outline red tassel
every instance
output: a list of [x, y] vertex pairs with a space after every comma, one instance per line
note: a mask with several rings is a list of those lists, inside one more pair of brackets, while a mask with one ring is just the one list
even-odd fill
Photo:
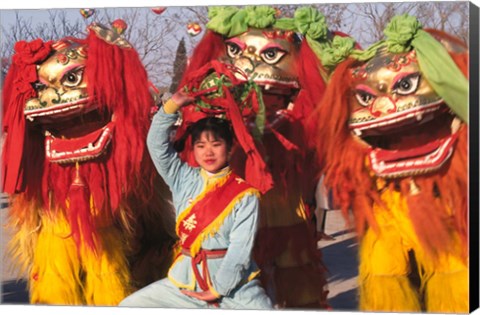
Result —
[[94, 225], [92, 221], [92, 217], [90, 211], [90, 192], [88, 186], [85, 185], [85, 182], [80, 175], [78, 163], [77, 165], [75, 177], [70, 187], [68, 194], [68, 199], [70, 202], [67, 215], [71, 228], [71, 234], [79, 249], [81, 244], [94, 251], [95, 251]]
[[240, 145], [246, 154], [247, 155], [245, 175], [245, 180], [264, 194], [273, 187], [273, 180], [267, 166], [255, 145], [254, 141], [246, 127], [239, 109], [236, 104], [230, 92], [225, 88], [225, 94], [229, 107], [228, 113], [237, 139]]

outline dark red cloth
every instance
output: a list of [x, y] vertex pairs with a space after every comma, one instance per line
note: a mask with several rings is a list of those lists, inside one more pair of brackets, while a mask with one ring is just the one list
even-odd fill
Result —
[[12, 58], [12, 64], [7, 75], [3, 92], [4, 115], [3, 122], [3, 130], [6, 134], [2, 158], [2, 188], [4, 192], [11, 194], [21, 192], [25, 190], [25, 162], [24, 152], [28, 142], [25, 124], [24, 109], [26, 101], [37, 96], [32, 84], [38, 80], [38, 76], [36, 70], [36, 64], [46, 59], [52, 50], [52, 41], [44, 42], [39, 38], [30, 42], [24, 41], [17, 42], [14, 47], [15, 53]]

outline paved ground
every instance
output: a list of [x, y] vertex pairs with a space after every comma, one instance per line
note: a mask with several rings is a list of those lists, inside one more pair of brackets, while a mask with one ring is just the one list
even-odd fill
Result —
[[324, 262], [329, 271], [328, 280], [328, 287], [329, 293], [328, 298], [330, 304], [334, 310], [342, 311], [357, 310], [357, 302], [357, 244], [353, 233], [346, 229], [344, 220], [339, 210], [329, 210], [326, 215], [325, 233], [332, 236], [336, 239], [332, 241], [320, 241], [319, 246], [322, 250]]
[[28, 295], [26, 291], [25, 281], [23, 281], [21, 277], [19, 278], [11, 272], [9, 258], [6, 253], [6, 245], [10, 237], [5, 228], [4, 227], [5, 219], [7, 214], [8, 202], [7, 198], [2, 194], [1, 198], [0, 219], [1, 226], [0, 239], [0, 252], [1, 290], [1, 304], [23, 304], [28, 303]]
[[[320, 241], [319, 246], [322, 250], [325, 264], [329, 271], [328, 281], [329, 283], [329, 302], [334, 310], [343, 311], [356, 310], [356, 286], [357, 270], [356, 253], [357, 247], [352, 233], [345, 229], [343, 219], [337, 210], [327, 212], [326, 223], [326, 233], [336, 238], [332, 241]], [[28, 295], [26, 291], [25, 281], [16, 277], [8, 268], [9, 262], [9, 257], [5, 254], [5, 249], [9, 236], [3, 226], [6, 217], [8, 204], [6, 199], [2, 195], [0, 214], [0, 221], [2, 225], [0, 237], [0, 256], [1, 262], [0, 266], [1, 274], [1, 304], [28, 304]]]

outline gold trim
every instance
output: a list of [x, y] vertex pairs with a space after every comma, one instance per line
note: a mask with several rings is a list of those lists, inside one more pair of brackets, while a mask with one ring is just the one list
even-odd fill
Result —
[[249, 282], [256, 278], [261, 272], [261, 270], [257, 270], [257, 271], [252, 272], [249, 276], [247, 280], [247, 282]]
[[192, 269], [190, 268], [192, 282], [189, 284], [183, 284], [172, 277], [171, 272], [175, 265], [182, 260], [185, 256], [182, 254], [180, 254], [170, 267], [167, 275], [168, 279], [177, 287], [181, 289], [187, 289], [192, 291], [195, 289], [196, 285], [196, 280]]

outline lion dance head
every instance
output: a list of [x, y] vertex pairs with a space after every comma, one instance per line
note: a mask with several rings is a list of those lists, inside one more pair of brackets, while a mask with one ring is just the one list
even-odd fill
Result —
[[434, 257], [436, 253], [450, 250], [454, 239], [453, 231], [459, 232], [466, 250], [467, 232], [467, 164], [468, 82], [466, 78], [468, 62], [468, 50], [461, 41], [445, 33], [435, 30], [423, 30], [420, 24], [414, 17], [403, 15], [394, 18], [385, 31], [388, 40], [378, 42], [366, 50], [344, 49], [344, 61], [340, 62], [332, 76], [324, 99], [315, 114], [317, 125], [317, 145], [327, 184], [333, 191], [337, 205], [345, 211], [353, 210], [358, 233], [362, 236], [367, 226], [375, 228], [376, 224], [372, 210], [373, 203], [382, 204], [378, 196], [386, 189], [400, 191], [406, 198], [410, 210], [409, 215], [422, 246]]

